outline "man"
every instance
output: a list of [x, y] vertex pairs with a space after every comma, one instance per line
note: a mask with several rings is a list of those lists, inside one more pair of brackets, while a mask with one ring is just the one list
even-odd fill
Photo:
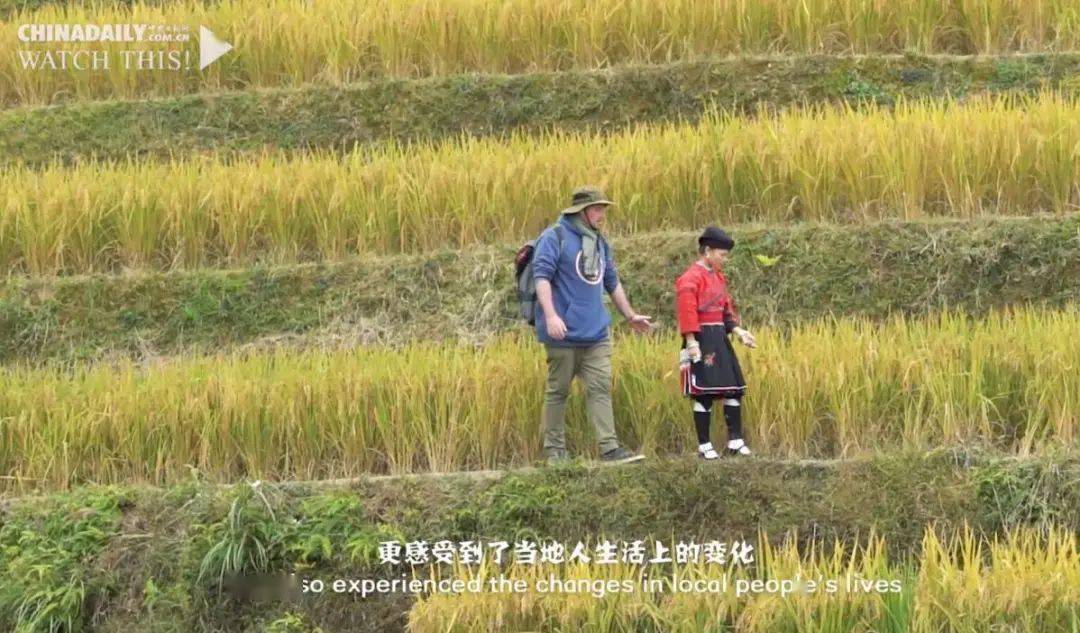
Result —
[[610, 293], [616, 307], [636, 332], [648, 332], [651, 328], [650, 317], [637, 314], [632, 308], [618, 279], [610, 246], [600, 233], [608, 206], [613, 205], [598, 188], [581, 187], [573, 191], [571, 206], [563, 210], [557, 225], [544, 231], [537, 242], [533, 262], [537, 299], [541, 309], [536, 321], [537, 337], [545, 346], [548, 371], [543, 421], [545, 455], [550, 462], [568, 459], [565, 442], [565, 406], [573, 376], [578, 375], [585, 381], [588, 417], [595, 430], [603, 461], [628, 462], [644, 459], [643, 455], [633, 453], [620, 445], [615, 433], [611, 396], [611, 344], [609, 338], [610, 315], [603, 303], [603, 291]]

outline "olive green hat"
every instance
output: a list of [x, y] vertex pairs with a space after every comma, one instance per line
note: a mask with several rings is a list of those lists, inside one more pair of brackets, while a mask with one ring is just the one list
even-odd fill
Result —
[[571, 206], [562, 210], [560, 214], [567, 215], [577, 213], [589, 206], [594, 204], [613, 205], [614, 203], [606, 198], [603, 192], [598, 188], [590, 186], [583, 186], [575, 189], [572, 194]]

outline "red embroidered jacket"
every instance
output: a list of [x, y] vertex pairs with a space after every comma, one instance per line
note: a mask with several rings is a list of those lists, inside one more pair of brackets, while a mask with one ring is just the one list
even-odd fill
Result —
[[726, 332], [731, 332], [740, 322], [733, 299], [727, 290], [727, 279], [720, 270], [714, 271], [699, 261], [691, 265], [676, 281], [676, 309], [680, 333], [684, 335], [690, 333], [699, 333], [701, 323], [724, 323]]

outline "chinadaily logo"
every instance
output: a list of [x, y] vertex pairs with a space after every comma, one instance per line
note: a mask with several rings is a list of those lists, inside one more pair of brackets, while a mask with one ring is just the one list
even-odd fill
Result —
[[[165, 71], [193, 70], [197, 61], [198, 70], [204, 70], [234, 48], [232, 44], [216, 36], [209, 28], [200, 25], [196, 34], [189, 25], [161, 24], [27, 24], [18, 25], [17, 34], [20, 46], [17, 52], [21, 67], [28, 71], [74, 70], [87, 71], [106, 71], [116, 68], [128, 70]], [[196, 37], [198, 41], [197, 59], [189, 45]]]
[[18, 37], [21, 42], [103, 42], [108, 41], [131, 42], [148, 41], [147, 29], [154, 25], [140, 24], [22, 24], [18, 30]]

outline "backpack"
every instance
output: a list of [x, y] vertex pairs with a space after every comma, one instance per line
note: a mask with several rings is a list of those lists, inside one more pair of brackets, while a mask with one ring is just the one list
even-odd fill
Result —
[[[533, 277], [533, 258], [538, 238], [527, 242], [517, 250], [514, 261], [515, 269], [515, 278], [516, 292], [519, 303], [521, 317], [530, 325], [535, 325], [537, 306], [537, 297], [535, 281]], [[560, 254], [563, 244], [563, 228], [557, 224], [553, 226], [558, 239]]]

